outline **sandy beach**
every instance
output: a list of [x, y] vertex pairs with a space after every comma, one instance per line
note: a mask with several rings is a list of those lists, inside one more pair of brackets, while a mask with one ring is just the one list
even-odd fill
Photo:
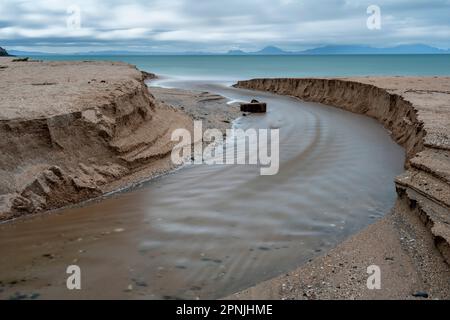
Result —
[[[392, 138], [406, 149], [406, 172], [396, 179], [398, 198], [396, 205], [386, 217], [345, 242], [325, 255], [290, 273], [232, 296], [233, 299], [421, 299], [450, 299], [449, 245], [450, 241], [450, 188], [448, 176], [450, 165], [450, 79], [443, 77], [383, 77], [367, 77], [363, 78], [318, 79], [260, 79], [241, 82], [236, 86], [294, 96], [307, 101], [318, 101], [354, 112], [365, 114], [378, 120], [390, 131]], [[371, 265], [379, 265], [382, 271], [382, 290], [367, 290], [367, 267]]]
[[[192, 120], [203, 120], [207, 128], [227, 129], [242, 114], [236, 105], [229, 105], [223, 96], [209, 92], [147, 87], [146, 79], [153, 77], [128, 64], [113, 62], [13, 62], [11, 58], [0, 58], [0, 131], [3, 135], [0, 159], [0, 221], [31, 216], [29, 224], [41, 213], [76, 205], [137, 184], [174, 169], [169, 157], [174, 144], [169, 138], [174, 128], [192, 128]], [[298, 98], [304, 101], [317, 102], [374, 118], [384, 125], [396, 142], [405, 148], [406, 155], [405, 172], [395, 180], [398, 198], [394, 208], [386, 216], [319, 257], [311, 257], [309, 262], [290, 272], [228, 297], [235, 299], [420, 299], [426, 296], [431, 299], [450, 299], [450, 215], [450, 78], [365, 77], [330, 79], [259, 79], [239, 82], [235, 87], [269, 92]], [[367, 290], [367, 268], [376, 264], [382, 269], [382, 290]], [[57, 257], [43, 252], [36, 263], [42, 270]], [[14, 284], [1, 281], [0, 288], [6, 297], [15, 290]], [[53, 220], [62, 226], [77, 217], [71, 218]], [[11, 273], [16, 272], [13, 263], [6, 266]], [[70, 257], [65, 257], [57, 266], [62, 267]], [[111, 243], [122, 245], [121, 239], [115, 238]], [[24, 251], [32, 258], [27, 242]], [[91, 248], [101, 252], [101, 247], [93, 244]], [[27, 255], [18, 260], [28, 264]], [[19, 218], [8, 232], [21, 223]], [[126, 280], [117, 285], [126, 288]], [[42, 287], [47, 286], [42, 280], [37, 280]], [[96, 232], [104, 234], [100, 227]], [[123, 225], [113, 230], [122, 230]], [[64, 215], [64, 209], [57, 214]]]

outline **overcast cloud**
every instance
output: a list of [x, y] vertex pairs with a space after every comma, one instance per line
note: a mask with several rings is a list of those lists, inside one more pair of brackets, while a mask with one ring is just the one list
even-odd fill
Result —
[[[423, 43], [442, 48], [450, 48], [450, 0], [381, 0], [377, 1], [337, 0], [148, 0], [101, 0], [97, 1], [81, 0], [0, 0], [0, 45], [11, 49], [42, 50], [57, 52], [68, 52], [92, 50], [179, 51], [205, 51], [220, 52], [232, 49], [256, 50], [268, 45], [275, 45], [287, 50], [299, 50], [326, 44], [364, 44], [382, 47], [411, 43]], [[380, 30], [369, 30], [366, 25], [368, 15], [366, 11], [369, 5], [379, 5], [382, 17]], [[67, 28], [68, 8], [80, 8], [81, 28]]]

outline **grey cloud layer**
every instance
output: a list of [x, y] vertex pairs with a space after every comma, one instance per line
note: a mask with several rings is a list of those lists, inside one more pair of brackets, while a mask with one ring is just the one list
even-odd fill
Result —
[[[19, 47], [52, 47], [59, 48], [63, 47], [118, 48], [125, 46], [134, 46], [143, 50], [198, 50], [221, 51], [233, 48], [252, 50], [268, 44], [275, 44], [287, 49], [298, 49], [323, 44], [367, 44], [377, 46], [385, 46], [406, 43], [425, 43], [444, 48], [450, 47], [450, 0], [398, 0], [394, 1], [378, 0], [363, 1], [351, 0], [329, 0], [325, 1], [289, 0], [162, 0], [131, 1], [117, 0], [112, 1], [64, 0], [1, 0], [0, 5], [0, 44]], [[372, 4], [380, 6], [382, 11], [382, 29], [375, 31], [366, 29], [367, 7]], [[81, 10], [81, 30], [66, 29], [67, 7], [77, 4]]]

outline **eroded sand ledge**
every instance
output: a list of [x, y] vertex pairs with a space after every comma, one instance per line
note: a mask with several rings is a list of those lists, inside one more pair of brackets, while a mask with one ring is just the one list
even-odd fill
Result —
[[0, 150], [0, 221], [28, 214], [59, 208], [93, 198], [133, 183], [144, 177], [150, 177], [171, 169], [170, 154], [174, 145], [170, 140], [170, 134], [176, 128], [192, 128], [192, 120], [185, 113], [159, 102], [150, 94], [144, 81], [146, 76], [134, 67], [125, 63], [107, 62], [14, 62], [8, 58], [1, 58], [0, 63]]
[[[270, 92], [297, 97], [303, 100], [323, 103], [370, 116], [381, 122], [392, 134], [393, 139], [405, 148], [407, 156], [406, 172], [396, 179], [398, 201], [391, 214], [341, 245], [326, 255], [291, 273], [264, 283], [233, 296], [233, 298], [273, 298], [277, 299], [328, 298], [409, 298], [419, 291], [426, 291], [432, 298], [450, 298], [449, 272], [450, 252], [450, 78], [441, 77], [419, 78], [387, 77], [381, 78], [365, 78], [315, 79], [257, 79], [239, 82], [236, 87]], [[366, 267], [374, 263], [382, 267], [385, 286], [383, 290], [368, 290], [366, 286]]]

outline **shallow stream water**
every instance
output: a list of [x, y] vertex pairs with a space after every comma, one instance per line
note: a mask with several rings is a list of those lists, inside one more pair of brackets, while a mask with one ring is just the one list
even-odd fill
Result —
[[[218, 93], [232, 100], [249, 101], [254, 98], [268, 103], [268, 113], [239, 118], [234, 125], [239, 128], [280, 128], [280, 172], [273, 176], [261, 176], [257, 165], [190, 165], [144, 184], [138, 188], [85, 206], [0, 226], [0, 298], [10, 298], [18, 294], [28, 297], [51, 298], [141, 298], [160, 299], [183, 298], [220, 298], [288, 271], [329, 249], [387, 213], [395, 202], [394, 177], [403, 171], [404, 151], [390, 139], [386, 130], [373, 119], [318, 104], [302, 102], [293, 98], [232, 88], [213, 83], [164, 81], [158, 85]], [[66, 267], [71, 264], [79, 265], [82, 272], [82, 291], [69, 291], [66, 287]]]

